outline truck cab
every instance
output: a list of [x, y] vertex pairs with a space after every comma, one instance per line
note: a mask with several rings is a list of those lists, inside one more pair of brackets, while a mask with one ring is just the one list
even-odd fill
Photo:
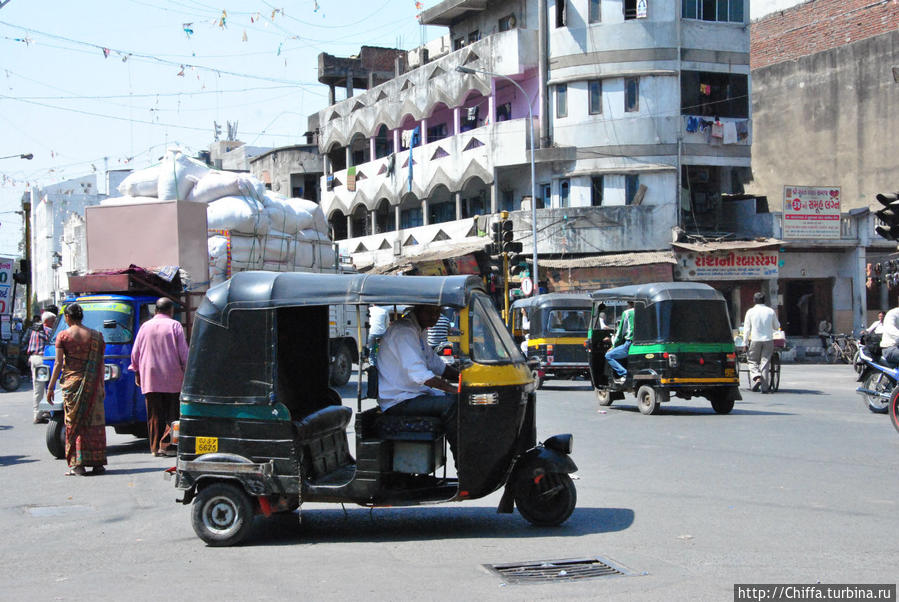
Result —
[[[104, 377], [105, 383], [105, 407], [106, 425], [113, 427], [117, 433], [132, 434], [139, 437], [146, 437], [146, 407], [143, 392], [136, 386], [134, 372], [128, 370], [133, 344], [138, 330], [142, 324], [154, 315], [157, 296], [143, 296], [112, 294], [97, 294], [72, 297], [63, 302], [63, 307], [77, 301], [84, 311], [83, 326], [99, 331], [105, 339]], [[65, 458], [65, 428], [62, 403], [62, 394], [59, 390], [55, 396], [56, 403], [52, 405], [43, 400], [40, 405], [40, 409], [50, 414], [46, 437], [47, 446], [52, 455], [58, 458]], [[48, 381], [54, 367], [56, 357], [55, 344], [58, 334], [68, 327], [61, 316], [44, 353], [44, 364], [37, 372], [37, 379]]]

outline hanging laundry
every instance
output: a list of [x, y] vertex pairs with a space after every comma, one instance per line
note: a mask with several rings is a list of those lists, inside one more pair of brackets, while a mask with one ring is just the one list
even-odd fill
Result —
[[412, 131], [411, 136], [409, 150], [409, 158], [408, 165], [409, 163], [408, 182], [408, 191], [412, 192], [413, 176], [413, 166], [414, 162], [412, 152], [413, 147], [419, 144], [421, 132], [420, 126], [416, 126]]
[[686, 119], [686, 132], [691, 133], [695, 133], [699, 130], [700, 121], [697, 117], [689, 116]]
[[180, 65], [180, 70], [177, 74], [177, 76], [182, 77], [184, 77], [185, 73], [185, 69], [184, 65]]
[[719, 121], [715, 121], [711, 127], [711, 138], [723, 139], [724, 135], [724, 125]]
[[227, 14], [226, 10], [223, 9], [220, 17], [218, 21], [218, 26], [223, 29], [226, 28], [227, 24]]
[[411, 148], [411, 140], [412, 130], [404, 130], [401, 134], [401, 146], [404, 148]]
[[737, 122], [736, 123], [737, 139], [741, 141], [748, 138], [748, 120], [742, 120]]
[[242, 42], [247, 42], [248, 40], [248, 38], [246, 30], [243, 30], [242, 37]]
[[700, 84], [700, 92], [702, 95], [709, 96], [711, 95], [711, 86], [708, 84]]
[[467, 110], [467, 121], [476, 121], [478, 117], [478, 107], [476, 106], [474, 107], [469, 107]]
[[735, 144], [737, 141], [737, 133], [736, 124], [733, 122], [725, 122], [723, 128], [723, 144]]

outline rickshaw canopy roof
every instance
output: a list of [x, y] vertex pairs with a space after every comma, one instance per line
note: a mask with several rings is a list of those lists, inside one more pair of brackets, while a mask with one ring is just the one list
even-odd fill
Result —
[[595, 302], [616, 301], [628, 301], [641, 302], [647, 305], [670, 300], [724, 300], [720, 292], [706, 284], [689, 282], [661, 282], [613, 288], [593, 292], [589, 295]]
[[230, 280], [209, 290], [197, 313], [206, 320], [222, 324], [226, 323], [228, 312], [235, 309], [274, 309], [280, 307], [371, 304], [388, 305], [399, 303], [410, 305], [435, 305], [461, 308], [466, 306], [473, 291], [485, 292], [482, 281], [476, 276], [409, 276], [249, 271], [235, 274]]
[[510, 309], [523, 309], [560, 307], [587, 308], [591, 307], [592, 303], [590, 296], [585, 294], [549, 293], [516, 300], [512, 305]]

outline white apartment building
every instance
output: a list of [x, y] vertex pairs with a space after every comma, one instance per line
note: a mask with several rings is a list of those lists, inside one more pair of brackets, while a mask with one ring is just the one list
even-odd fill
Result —
[[[751, 133], [749, 62], [749, 0], [445, 0], [422, 12], [422, 23], [448, 27], [448, 35], [409, 56], [412, 69], [398, 68], [394, 77], [355, 95], [347, 84], [347, 97], [318, 112], [318, 145], [324, 161], [320, 201], [344, 253], [350, 253], [358, 264], [385, 264], [445, 241], [470, 241], [484, 227], [473, 218], [510, 209], [526, 253], [532, 250], [530, 152], [535, 162], [539, 256], [554, 259], [627, 252], [670, 251], [674, 228], [689, 232], [737, 231], [736, 214], [722, 196], [742, 192], [742, 183], [749, 177]], [[536, 140], [530, 141], [531, 113]], [[346, 80], [359, 81], [350, 71]]]

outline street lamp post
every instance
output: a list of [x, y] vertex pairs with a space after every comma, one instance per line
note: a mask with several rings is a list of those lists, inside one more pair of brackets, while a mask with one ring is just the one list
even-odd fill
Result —
[[530, 142], [531, 206], [533, 246], [533, 268], [534, 290], [539, 293], [537, 234], [536, 189], [535, 178], [535, 158], [534, 160], [535, 146], [534, 125], [530, 99], [528, 95], [518, 83], [510, 77], [489, 71], [462, 66], [456, 66], [456, 71], [468, 74], [480, 73], [504, 79], [512, 83], [523, 95], [527, 100], [530, 129], [529, 128]]
[[18, 158], [22, 159], [29, 160], [33, 159], [33, 154], [31, 153], [28, 153], [24, 154], [16, 154], [0, 157], [0, 159]]

